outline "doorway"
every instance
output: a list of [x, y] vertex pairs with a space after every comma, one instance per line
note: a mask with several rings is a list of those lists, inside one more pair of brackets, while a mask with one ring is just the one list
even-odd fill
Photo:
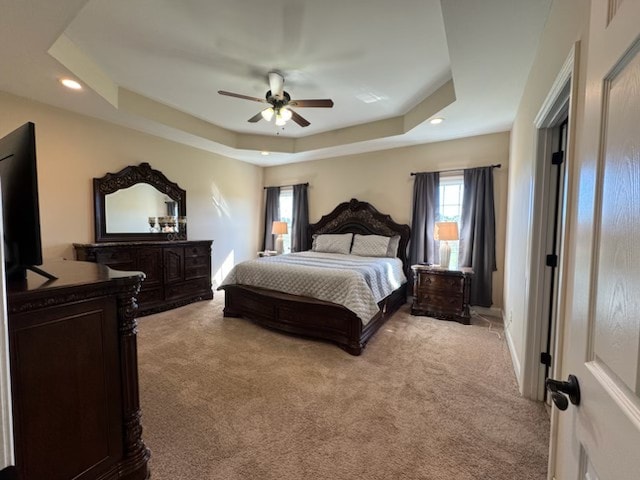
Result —
[[545, 252], [542, 259], [544, 263], [543, 284], [543, 295], [546, 300], [542, 303], [541, 314], [541, 323], [543, 327], [542, 339], [543, 343], [540, 356], [540, 363], [544, 366], [541, 370], [542, 395], [545, 402], [549, 403], [545, 385], [546, 379], [554, 375], [552, 370], [558, 314], [558, 297], [560, 254], [563, 239], [561, 233], [564, 227], [565, 219], [564, 200], [565, 172], [567, 143], [568, 115], [561, 120], [559, 125], [550, 128], [551, 144], [555, 145], [551, 155], [543, 160], [549, 163], [549, 174], [545, 180], [547, 188], [546, 195], [549, 208], [547, 212]]
[[564, 309], [564, 268], [565, 260], [563, 252], [566, 241], [566, 213], [568, 209], [569, 187], [568, 183], [571, 153], [573, 124], [572, 99], [575, 86], [573, 82], [575, 46], [566, 60], [536, 118], [537, 138], [533, 177], [532, 209], [530, 225], [529, 266], [530, 271], [527, 304], [527, 325], [525, 335], [525, 361], [523, 367], [521, 392], [524, 397], [540, 401], [546, 401], [545, 380], [559, 368], [554, 354], [559, 344], [562, 320], [560, 314]]

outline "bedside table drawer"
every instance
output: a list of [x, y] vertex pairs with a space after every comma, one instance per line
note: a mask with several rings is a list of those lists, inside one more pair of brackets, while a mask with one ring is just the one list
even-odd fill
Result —
[[417, 287], [418, 291], [431, 292], [435, 292], [439, 291], [443, 292], [452, 293], [457, 292], [462, 293], [464, 289], [464, 277], [436, 275], [420, 274], [418, 277]]
[[463, 309], [463, 300], [462, 295], [451, 295], [432, 293], [426, 293], [428, 294], [419, 295], [415, 302], [416, 309], [428, 310], [438, 312], [456, 314], [460, 314]]

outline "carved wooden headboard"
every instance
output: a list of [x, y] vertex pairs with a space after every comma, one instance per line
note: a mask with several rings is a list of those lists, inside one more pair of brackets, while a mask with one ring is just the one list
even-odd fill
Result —
[[410, 236], [410, 225], [395, 223], [389, 215], [381, 213], [369, 203], [351, 199], [350, 201], [339, 204], [332, 212], [322, 217], [317, 223], [309, 225], [308, 245], [306, 249], [311, 249], [313, 234], [339, 233], [370, 234], [389, 236], [400, 235], [400, 239], [397, 256], [402, 260], [405, 272], [408, 272], [409, 266], [407, 256], [407, 248]]

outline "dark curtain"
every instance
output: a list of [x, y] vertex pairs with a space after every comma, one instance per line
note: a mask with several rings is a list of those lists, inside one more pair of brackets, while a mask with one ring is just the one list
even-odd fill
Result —
[[493, 173], [493, 167], [484, 167], [464, 170], [464, 189], [461, 220], [460, 245], [460, 266], [473, 268], [474, 274], [471, 282], [470, 297], [470, 304], [486, 307], [490, 307], [492, 303], [492, 272], [497, 270], [496, 266], [495, 243], [495, 223]]
[[415, 176], [413, 192], [413, 205], [409, 257], [411, 264], [424, 263], [429, 263], [433, 264], [437, 263], [437, 248], [433, 236], [439, 201], [439, 172], [431, 172], [429, 173], [417, 173]]
[[264, 237], [262, 250], [275, 250], [274, 241], [274, 236], [272, 233], [272, 225], [273, 221], [280, 221], [279, 203], [280, 187], [268, 187], [266, 189]]
[[293, 185], [293, 213], [291, 239], [291, 252], [305, 251], [308, 247], [308, 230], [309, 220], [307, 184]]

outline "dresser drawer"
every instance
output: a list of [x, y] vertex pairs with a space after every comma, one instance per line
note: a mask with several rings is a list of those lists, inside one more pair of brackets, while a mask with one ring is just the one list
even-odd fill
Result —
[[101, 250], [95, 253], [97, 263], [106, 264], [121, 264], [132, 263], [135, 258], [133, 253], [131, 249], [107, 249]]
[[207, 258], [207, 263], [193, 266], [187, 265], [185, 268], [185, 280], [189, 280], [197, 278], [207, 277], [210, 275], [210, 271], [209, 264]]
[[100, 263], [116, 270], [126, 271], [137, 270], [135, 255], [131, 249], [108, 248], [104, 250], [98, 250], [96, 253], [96, 262]]
[[165, 285], [165, 298], [168, 300], [175, 300], [187, 297], [193, 297], [199, 295], [211, 295], [211, 286], [209, 278], [200, 278], [198, 279], [186, 281], [171, 285]]
[[185, 256], [185, 267], [187, 268], [191, 267], [208, 266], [210, 262], [210, 256], [197, 256]]
[[211, 248], [207, 245], [194, 245], [185, 247], [185, 256], [188, 257], [200, 256], [209, 258]]

